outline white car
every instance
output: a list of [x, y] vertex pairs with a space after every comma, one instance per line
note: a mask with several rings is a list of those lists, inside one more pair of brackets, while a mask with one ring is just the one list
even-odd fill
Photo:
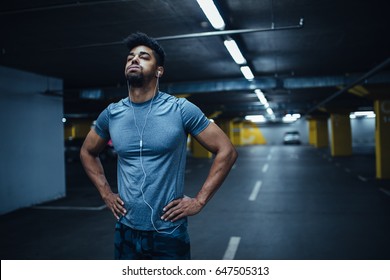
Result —
[[283, 144], [297, 144], [297, 145], [301, 144], [300, 135], [298, 131], [289, 131], [284, 134], [283, 140]]

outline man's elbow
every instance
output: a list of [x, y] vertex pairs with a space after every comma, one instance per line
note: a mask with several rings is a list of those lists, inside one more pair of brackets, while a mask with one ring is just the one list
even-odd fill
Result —
[[226, 157], [228, 162], [232, 165], [234, 164], [238, 157], [238, 153], [234, 146], [232, 145], [230, 145], [226, 150]]
[[81, 162], [83, 162], [86, 158], [88, 153], [84, 146], [85, 145], [83, 145], [80, 150], [80, 153], [79, 154]]
[[232, 150], [231, 154], [232, 154], [233, 163], [237, 160], [238, 156], [238, 153], [234, 146], [232, 146]]

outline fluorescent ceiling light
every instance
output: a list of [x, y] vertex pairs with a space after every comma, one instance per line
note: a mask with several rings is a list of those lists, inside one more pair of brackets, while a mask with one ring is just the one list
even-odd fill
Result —
[[268, 107], [266, 110], [269, 115], [273, 115], [274, 113], [272, 109], [273, 108]]
[[255, 89], [255, 93], [259, 95], [259, 94], [262, 95], [263, 95], [263, 92], [259, 89]]
[[256, 89], [255, 92], [261, 104], [265, 105], [265, 107], [268, 103], [268, 102], [263, 93], [260, 89]]
[[262, 115], [249, 115], [245, 116], [245, 119], [256, 123], [262, 123], [266, 122], [266, 118]]
[[302, 116], [299, 114], [286, 114], [282, 119], [283, 122], [288, 123], [294, 122]]
[[357, 111], [353, 113], [356, 114], [354, 115], [358, 117], [361, 116], [365, 116], [365, 117], [369, 116], [373, 116], [374, 115], [375, 117], [375, 113], [372, 111]]
[[357, 111], [352, 113], [351, 112], [350, 117], [351, 119], [360, 118], [375, 118], [376, 116], [376, 114], [372, 111]]
[[248, 67], [250, 66], [243, 66], [241, 67], [240, 68], [240, 69], [242, 73], [247, 80], [253, 80], [254, 78], [254, 76], [250, 68]]
[[225, 46], [236, 63], [240, 65], [241, 64], [246, 64], [246, 61], [237, 45], [235, 41], [231, 39], [224, 41]]
[[213, 1], [214, 0], [197, 0], [198, 3], [206, 16], [211, 24], [215, 29], [223, 30], [225, 28], [225, 24], [224, 21], [221, 16]]

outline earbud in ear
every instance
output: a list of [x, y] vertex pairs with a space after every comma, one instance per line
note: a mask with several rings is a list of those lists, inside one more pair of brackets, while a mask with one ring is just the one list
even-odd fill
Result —
[[157, 70], [157, 77], [159, 78], [161, 74], [161, 73], [160, 69], [158, 72]]

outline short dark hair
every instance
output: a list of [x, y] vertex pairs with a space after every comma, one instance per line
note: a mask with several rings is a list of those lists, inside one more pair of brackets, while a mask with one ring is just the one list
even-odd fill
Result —
[[157, 62], [158, 66], [164, 66], [165, 58], [165, 53], [163, 49], [159, 43], [153, 38], [150, 37], [144, 33], [140, 32], [135, 32], [128, 36], [124, 41], [129, 50], [133, 49], [135, 47], [142, 45], [146, 46], [152, 49], [156, 57]]

